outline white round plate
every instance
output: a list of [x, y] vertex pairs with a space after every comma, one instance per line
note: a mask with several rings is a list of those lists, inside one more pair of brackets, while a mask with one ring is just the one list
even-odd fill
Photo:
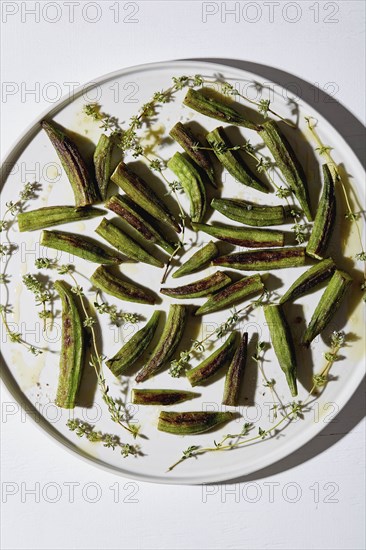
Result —
[[[230, 479], [256, 471], [289, 455], [321, 431], [350, 398], [363, 377], [364, 344], [363, 339], [363, 312], [357, 281], [323, 338], [317, 338], [308, 352], [297, 347], [298, 360], [299, 400], [307, 396], [313, 373], [319, 372], [324, 365], [323, 351], [327, 351], [330, 331], [344, 329], [349, 342], [342, 352], [343, 359], [335, 363], [332, 373], [334, 377], [312, 409], [303, 420], [294, 421], [278, 436], [234, 451], [210, 453], [184, 462], [168, 474], [167, 469], [191, 445], [210, 445], [224, 434], [239, 432], [244, 422], [252, 422], [255, 426], [253, 433], [270, 426], [271, 397], [253, 360], [247, 362], [239, 418], [211, 433], [181, 437], [157, 431], [158, 407], [129, 407], [147, 439], [139, 439], [144, 456], [123, 458], [119, 452], [79, 438], [65, 426], [67, 419], [74, 416], [97, 426], [98, 430], [118, 434], [124, 442], [134, 443], [132, 438], [111, 421], [95, 382], [92, 367], [85, 366], [81, 392], [82, 405], [71, 411], [60, 410], [53, 404], [57, 383], [60, 342], [60, 317], [56, 319], [54, 330], [43, 334], [41, 322], [37, 315], [33, 296], [21, 283], [22, 274], [37, 271], [33, 261], [38, 257], [58, 257], [63, 264], [70, 261], [67, 254], [58, 255], [52, 250], [45, 251], [39, 244], [39, 232], [19, 234], [16, 222], [10, 230], [10, 239], [17, 247], [8, 264], [10, 300], [15, 309], [9, 317], [12, 329], [20, 332], [35, 345], [44, 345], [44, 339], [51, 352], [34, 357], [18, 345], [9, 342], [3, 329], [2, 336], [4, 381], [20, 405], [39, 412], [36, 423], [50, 436], [64, 447], [92, 463], [124, 476], [145, 481], [180, 484], [206, 483]], [[172, 76], [201, 74], [209, 78], [219, 73], [249, 96], [257, 99], [270, 97], [274, 109], [284, 116], [292, 116], [293, 103], [287, 101], [290, 95], [299, 107], [299, 126], [309, 143], [293, 137], [300, 133], [289, 130], [292, 142], [308, 174], [312, 205], [315, 210], [320, 190], [320, 162], [306, 129], [304, 115], [314, 115], [318, 121], [318, 130], [325, 143], [333, 147], [335, 160], [343, 163], [360, 201], [364, 193], [364, 172], [352, 150], [330, 124], [300, 99], [268, 83], [261, 91], [252, 84], [261, 81], [260, 76], [227, 66], [195, 61], [173, 61], [129, 68], [103, 77], [76, 91], [74, 95], [61, 101], [32, 125], [22, 136], [4, 162], [3, 171], [6, 175], [1, 196], [3, 203], [15, 199], [26, 181], [36, 179], [42, 186], [38, 199], [31, 202], [30, 209], [48, 205], [74, 204], [71, 188], [52, 146], [39, 124], [42, 118], [49, 117], [78, 134], [84, 152], [90, 153], [90, 145], [96, 143], [101, 132], [99, 124], [82, 113], [85, 103], [100, 102], [103, 111], [118, 117], [123, 126], [156, 91], [169, 87]], [[163, 106], [149, 134], [150, 145], [154, 148], [177, 121], [196, 121], [209, 131], [220, 123], [201, 116], [182, 105], [183, 89], [172, 102]], [[352, 258], [358, 250], [354, 232], [343, 218], [343, 207], [339, 206], [338, 222], [332, 240], [330, 254], [357, 279], [360, 273]], [[202, 397], [176, 406], [173, 410], [225, 410], [221, 404], [224, 376], [222, 372], [212, 383], [200, 388]], [[285, 310], [297, 341], [323, 290], [318, 289]], [[229, 310], [203, 317], [202, 324], [192, 316], [180, 349], [189, 348], [191, 339], [204, 337], [228, 317]], [[101, 318], [102, 326], [103, 353], [112, 356], [137, 328], [129, 324], [117, 329], [109, 326], [106, 318]], [[142, 264], [126, 263], [120, 268], [128, 277], [158, 292], [162, 270]], [[279, 200], [273, 193], [267, 196], [244, 187], [224, 173], [222, 196], [244, 198], [268, 204], [279, 204]], [[285, 404], [292, 400], [272, 349], [266, 353], [264, 367], [268, 378], [276, 379], [276, 387]], [[258, 308], [240, 324], [240, 330], [248, 330], [250, 339], [256, 335], [268, 343], [270, 335]], [[280, 293], [306, 268], [296, 268], [269, 273], [266, 284]], [[167, 368], [141, 387], [190, 389], [187, 379], [170, 377]], [[121, 302], [108, 296], [108, 302], [128, 312], [140, 313], [147, 320], [154, 307]], [[101, 219], [96, 218], [82, 223], [67, 224], [57, 229], [91, 235]], [[133, 384], [134, 376], [126, 379], [123, 385], [105, 368], [111, 395], [123, 398], [123, 389], [127, 383]], [[168, 278], [168, 287], [184, 284], [214, 272], [213, 267], [179, 280]], [[167, 160], [178, 147], [165, 139], [158, 152]], [[75, 258], [76, 269], [88, 277], [96, 266]], [[199, 246], [210, 240], [207, 236], [187, 231], [187, 239]], [[79, 277], [79, 281], [91, 301], [95, 298], [87, 281]], [[156, 307], [166, 312], [172, 300], [165, 298]], [[240, 134], [255, 143], [253, 132], [241, 128]], [[154, 176], [149, 181], [159, 190], [164, 189]], [[216, 212], [210, 219], [226, 222]], [[183, 207], [188, 208], [187, 200], [182, 196]], [[186, 252], [185, 260], [192, 254], [193, 249]], [[36, 170], [36, 176], [28, 176], [31, 170]], [[172, 197], [164, 197], [172, 205]], [[201, 304], [204, 298], [191, 303]]]

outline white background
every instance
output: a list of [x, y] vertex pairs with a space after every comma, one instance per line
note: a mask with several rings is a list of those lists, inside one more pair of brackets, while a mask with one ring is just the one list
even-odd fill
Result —
[[[115, 549], [120, 548], [163, 549], [167, 548], [238, 549], [291, 548], [364, 549], [364, 456], [363, 391], [359, 389], [337, 419], [304, 448], [274, 466], [235, 483], [200, 487], [171, 487], [132, 482], [97, 469], [64, 452], [12, 407], [12, 398], [2, 385], [1, 461], [2, 503], [2, 549]], [[365, 2], [344, 0], [336, 2], [198, 2], [189, 1], [155, 2], [142, 1], [122, 3], [105, 1], [98, 2], [99, 15], [92, 2], [39, 2], [39, 21], [29, 11], [37, 2], [2, 2], [2, 100], [1, 151], [3, 157], [26, 126], [51, 104], [57, 89], [67, 94], [69, 83], [83, 83], [105, 73], [135, 64], [183, 58], [231, 58], [264, 65], [241, 65], [286, 85], [296, 82], [302, 95], [333, 122], [361, 155], [361, 128], [340, 104], [364, 123]], [[330, 102], [317, 89], [328, 92], [340, 103]], [[35, 488], [40, 494], [39, 502], [27, 491]], [[298, 78], [315, 85], [314, 91]], [[69, 21], [74, 3], [74, 22]]]

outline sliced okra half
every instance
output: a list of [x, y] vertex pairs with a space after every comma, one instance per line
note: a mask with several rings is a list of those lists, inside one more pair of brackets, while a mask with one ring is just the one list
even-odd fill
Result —
[[132, 390], [131, 403], [139, 405], [154, 405], [158, 406], [161, 405], [165, 406], [177, 404], [200, 396], [201, 394], [189, 391], [166, 389], [135, 389]]
[[111, 270], [104, 266], [99, 266], [92, 275], [90, 279], [91, 283], [98, 289], [108, 294], [125, 301], [134, 302], [144, 304], [155, 304], [157, 300], [154, 294], [149, 290], [126, 281], [119, 275], [115, 275]]
[[201, 231], [220, 240], [228, 242], [239, 246], [251, 248], [270, 247], [282, 247], [284, 244], [284, 232], [274, 230], [250, 228], [225, 225], [216, 226], [207, 224], [197, 223], [192, 223], [192, 227], [196, 232]]
[[112, 358], [106, 361], [107, 366], [115, 376], [123, 375], [139, 359], [149, 346], [153, 338], [157, 328], [160, 317], [160, 311], [155, 311], [145, 326], [130, 338]]
[[295, 281], [281, 298], [280, 303], [282, 304], [290, 300], [292, 301], [308, 293], [322, 282], [330, 278], [336, 269], [336, 266], [332, 258], [323, 260], [312, 266]]
[[229, 406], [238, 406], [238, 401], [246, 364], [247, 357], [248, 333], [244, 331], [239, 345], [236, 350], [230, 364], [226, 376], [222, 404]]
[[93, 157], [96, 179], [102, 199], [105, 200], [112, 170], [111, 169], [111, 163], [113, 148], [113, 141], [111, 137], [104, 134], [101, 134], [94, 153]]
[[162, 411], [159, 416], [158, 426], [158, 430], [172, 434], [181, 435], [198, 434], [209, 430], [219, 425], [230, 421], [237, 417], [236, 413], [228, 411], [224, 412], [202, 411], [176, 412], [174, 411]]
[[157, 373], [172, 356], [178, 346], [183, 335], [187, 317], [187, 309], [185, 305], [172, 304], [170, 306], [168, 316], [162, 333], [159, 342], [154, 350], [150, 359], [146, 364], [139, 372], [136, 377], [136, 382], [143, 382]]
[[286, 248], [271, 249], [232, 253], [228, 255], [217, 258], [213, 261], [213, 265], [219, 266], [230, 267], [234, 269], [249, 271], [269, 271], [273, 269], [278, 269], [303, 266], [306, 260], [305, 247], [284, 247]]
[[209, 262], [218, 256], [219, 252], [217, 245], [211, 241], [196, 252], [184, 263], [173, 273], [172, 277], [177, 278], [200, 270], [207, 266]]
[[103, 215], [105, 211], [101, 209], [88, 206], [79, 207], [71, 206], [49, 206], [30, 211], [20, 212], [17, 217], [18, 226], [20, 232], [33, 231], [43, 229], [57, 225], [69, 223], [77, 221], [89, 219]]
[[276, 206], [265, 206], [253, 204], [243, 200], [237, 199], [226, 199], [213, 199], [211, 202], [211, 207], [225, 216], [230, 219], [247, 225], [259, 227], [264, 226], [281, 225], [286, 223], [287, 214], [285, 209], [282, 205]]
[[174, 288], [164, 288], [160, 290], [161, 293], [168, 296], [179, 299], [188, 299], [202, 297], [215, 293], [232, 282], [230, 277], [221, 271], [218, 271], [213, 274], [205, 278], [183, 286]]
[[207, 379], [214, 375], [217, 371], [229, 363], [235, 351], [235, 347], [237, 339], [235, 332], [232, 332], [221, 347], [214, 352], [207, 358], [200, 363], [197, 367], [193, 368], [186, 373], [188, 380], [193, 387], [199, 385], [207, 381]]
[[59, 128], [51, 122], [43, 120], [40, 124], [47, 134], [51, 142], [54, 147], [72, 187], [74, 194], [76, 206], [85, 206], [100, 202], [101, 198], [99, 191], [96, 184], [90, 175], [87, 166], [74, 142]]

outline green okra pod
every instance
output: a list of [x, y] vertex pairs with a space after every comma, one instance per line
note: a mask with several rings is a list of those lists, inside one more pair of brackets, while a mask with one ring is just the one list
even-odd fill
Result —
[[105, 214], [102, 209], [95, 208], [88, 206], [83, 207], [67, 206], [53, 206], [49, 207], [45, 207], [30, 211], [20, 212], [17, 217], [18, 224], [20, 232], [31, 231], [38, 230], [57, 225], [83, 220], [89, 219]]
[[263, 292], [264, 286], [259, 274], [251, 275], [233, 283], [211, 297], [194, 313], [198, 316], [224, 309], [244, 300], [249, 295], [259, 292]]
[[158, 431], [179, 435], [199, 434], [215, 427], [231, 420], [236, 417], [235, 413], [228, 411], [224, 412], [204, 411], [174, 412], [176, 411], [161, 411], [158, 424]]
[[98, 289], [122, 300], [132, 302], [147, 304], [156, 304], [156, 298], [151, 291], [142, 287], [123, 280], [120, 276], [115, 275], [111, 270], [103, 266], [99, 266], [92, 275], [90, 279], [91, 283]]
[[179, 152], [176, 152], [167, 163], [168, 168], [176, 175], [190, 201], [190, 217], [192, 221], [197, 222], [201, 221], [205, 215], [207, 204], [205, 187], [199, 172], [193, 164]]
[[280, 366], [285, 375], [287, 383], [294, 398], [297, 394], [296, 368], [296, 357], [291, 332], [281, 306], [279, 305], [271, 304], [263, 307], [265, 318], [269, 328], [272, 344]]
[[166, 206], [144, 180], [134, 173], [125, 163], [120, 162], [111, 176], [112, 181], [117, 185], [136, 203], [153, 217], [169, 226], [179, 233], [180, 229], [179, 225], [171, 214]]
[[305, 247], [286, 247], [284, 248], [272, 249], [233, 253], [229, 255], [217, 258], [213, 261], [213, 265], [228, 267], [235, 269], [249, 271], [268, 271], [273, 269], [277, 269], [304, 266], [305, 262]]
[[201, 148], [203, 145], [187, 126], [184, 126], [180, 121], [170, 130], [170, 135], [186, 152], [204, 172], [207, 176], [212, 185], [216, 188], [217, 186], [216, 181], [215, 170], [209, 152]]
[[200, 385], [204, 382], [230, 361], [235, 351], [236, 337], [236, 333], [232, 332], [221, 347], [214, 352], [207, 358], [200, 363], [197, 367], [193, 368], [186, 373], [188, 380], [192, 386]]
[[280, 247], [284, 245], [284, 233], [279, 231], [273, 230], [250, 228], [231, 226], [222, 224], [217, 226], [199, 223], [192, 223], [192, 228], [196, 231], [202, 231], [220, 240], [232, 243], [239, 246], [251, 248], [270, 247]]
[[62, 408], [71, 409], [75, 407], [76, 400], [82, 374], [85, 352], [85, 342], [82, 319], [76, 301], [76, 295], [71, 291], [71, 287], [65, 281], [59, 280], [54, 282], [54, 287], [61, 299], [62, 305], [62, 321], [61, 350], [59, 368], [59, 375], [56, 401], [56, 405]]
[[200, 91], [189, 88], [183, 102], [186, 106], [206, 116], [231, 124], [257, 130], [259, 127], [242, 115], [235, 109], [229, 106], [225, 102], [224, 96], [222, 102], [209, 96]]
[[72, 187], [74, 193], [76, 206], [85, 206], [100, 202], [101, 198], [98, 188], [89, 173], [88, 169], [75, 144], [63, 131], [50, 122], [45, 120], [41, 122], [41, 127], [45, 130], [51, 142], [54, 147]]
[[110, 221], [105, 218], [104, 217], [96, 229], [96, 233], [102, 237], [111, 245], [126, 256], [131, 259], [152, 265], [156, 267], [163, 267], [164, 264], [149, 253], [131, 237], [124, 233], [123, 230], [118, 227]]
[[213, 199], [210, 206], [228, 218], [246, 225], [255, 226], [263, 226], [280, 225], [286, 223], [286, 212], [283, 206], [263, 206], [257, 205], [238, 199]]
[[113, 149], [113, 141], [110, 136], [104, 135], [106, 134], [101, 134], [93, 156], [95, 171], [96, 179], [102, 199], [106, 198], [109, 183], [111, 174], [111, 160]]
[[347, 291], [352, 283], [352, 278], [345, 272], [336, 269], [317, 305], [307, 328], [302, 339], [302, 343], [307, 346], [309, 346], [316, 336], [322, 333], [340, 307], [342, 301]]
[[332, 258], [328, 258], [319, 262], [311, 267], [300, 276], [290, 287], [285, 294], [281, 297], [280, 302], [282, 304], [290, 300], [294, 300], [302, 296], [307, 293], [323, 281], [330, 278], [334, 272], [336, 268], [335, 264]]
[[162, 411], [160, 414], [158, 424], [158, 430], [169, 433], [180, 435], [198, 434], [207, 431], [220, 424], [230, 421], [236, 417], [236, 413], [228, 411], [224, 412], [202, 411], [179, 412], [171, 411]]
[[120, 264], [123, 260], [117, 254], [113, 254], [108, 251], [98, 243], [90, 238], [72, 233], [61, 231], [54, 231], [44, 230], [41, 235], [40, 244], [44, 246], [69, 253], [71, 255], [77, 256], [94, 263], [110, 265]]
[[106, 361], [106, 364], [111, 371], [116, 376], [123, 375], [142, 355], [145, 352], [152, 340], [156, 331], [160, 317], [160, 311], [155, 311], [145, 326], [132, 336], [112, 358]]
[[157, 405], [155, 406], [164, 405], [172, 405], [180, 403], [200, 396], [200, 394], [195, 392], [180, 390], [158, 389], [133, 389], [131, 402], [134, 404], [143, 405]]
[[174, 288], [164, 288], [160, 290], [161, 293], [168, 296], [179, 299], [183, 299], [203, 297], [213, 293], [226, 286], [232, 282], [230, 277], [221, 271], [218, 271], [213, 274], [205, 278], [190, 284]]
[[270, 151], [279, 169], [282, 173], [287, 183], [295, 195], [301, 206], [309, 222], [313, 219], [311, 213], [306, 179], [304, 171], [293, 150], [287, 139], [282, 133], [277, 123], [273, 120], [269, 120], [263, 124], [259, 134]]
[[333, 178], [327, 163], [322, 166], [323, 171], [324, 185], [322, 194], [316, 214], [313, 227], [306, 250], [306, 253], [312, 257], [318, 259], [322, 259], [326, 251], [334, 225], [336, 214], [336, 198]]
[[157, 245], [165, 250], [169, 255], [173, 254], [176, 248], [176, 244], [170, 242], [146, 219], [147, 213], [142, 210], [130, 199], [126, 196], [113, 195], [105, 204], [106, 208], [114, 212], [122, 218], [147, 241]]
[[140, 371], [136, 377], [136, 382], [142, 382], [155, 375], [172, 356], [178, 346], [183, 334], [186, 322], [187, 314], [186, 306], [182, 305], [172, 304], [170, 306], [168, 316], [162, 333], [159, 342], [154, 350], [151, 358], [145, 366]]
[[222, 402], [224, 405], [231, 406], [238, 406], [238, 400], [247, 358], [248, 333], [244, 332], [242, 336], [240, 344], [237, 348], [228, 369], [225, 380], [224, 392]]
[[219, 252], [217, 245], [211, 241], [196, 252], [181, 266], [173, 273], [172, 277], [176, 278], [198, 271], [206, 266], [213, 259], [218, 256]]
[[269, 189], [250, 169], [246, 164], [240, 154], [237, 150], [232, 150], [232, 145], [225, 133], [224, 128], [219, 127], [206, 135], [206, 139], [220, 162], [233, 177], [236, 180], [245, 185], [253, 188], [265, 193], [268, 193]]

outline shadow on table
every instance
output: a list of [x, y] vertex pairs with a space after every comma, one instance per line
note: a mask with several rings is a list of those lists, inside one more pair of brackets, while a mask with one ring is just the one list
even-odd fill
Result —
[[[199, 58], [193, 60], [218, 63], [251, 72], [294, 92], [330, 122], [352, 149], [364, 168], [365, 167], [366, 151], [366, 138], [364, 126], [357, 118], [332, 96], [308, 82], [296, 76], [275, 68], [260, 64], [241, 60], [218, 58]], [[316, 436], [303, 446], [285, 458], [252, 474], [231, 480], [225, 483], [246, 482], [272, 476], [297, 466], [320, 454], [339, 441], [353, 429], [363, 418], [365, 414], [365, 379], [363, 381], [338, 415]]]

